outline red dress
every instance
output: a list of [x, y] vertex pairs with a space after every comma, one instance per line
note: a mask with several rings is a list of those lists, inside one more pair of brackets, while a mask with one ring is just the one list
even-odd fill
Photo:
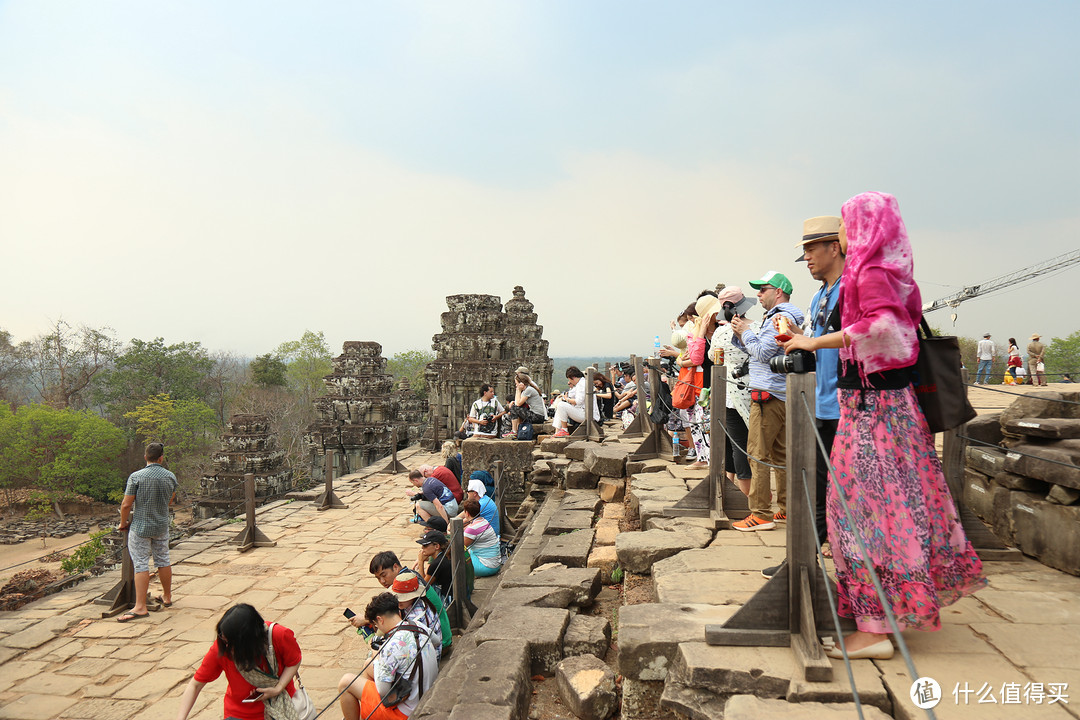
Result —
[[[195, 673], [194, 678], [197, 682], [208, 683], [218, 678], [224, 670], [228, 683], [228, 687], [224, 699], [224, 717], [231, 717], [240, 720], [264, 720], [263, 702], [243, 703], [242, 700], [248, 697], [255, 688], [240, 673], [231, 659], [219, 654], [216, 640]], [[278, 624], [273, 627], [273, 642], [276, 661], [280, 672], [286, 667], [301, 664], [301, 652], [292, 630]], [[293, 696], [296, 690], [294, 681], [290, 681], [286, 689], [289, 696]], [[262, 671], [270, 671], [264, 658], [261, 667]], [[265, 686], [273, 684], [268, 680]]]

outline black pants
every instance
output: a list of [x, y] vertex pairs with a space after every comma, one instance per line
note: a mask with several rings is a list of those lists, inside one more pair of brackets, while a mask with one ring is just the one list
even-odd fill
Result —
[[545, 422], [546, 418], [530, 411], [527, 404], [521, 406], [511, 403], [508, 413], [511, 418], [514, 418], [534, 424], [541, 424]]
[[[741, 415], [733, 408], [726, 408], [725, 425], [730, 436], [726, 443], [725, 464], [725, 471], [734, 473], [739, 480], [751, 480], [752, 472], [749, 461], [744, 451], [747, 447], [748, 435], [748, 428]], [[738, 443], [741, 449], [735, 447], [733, 443]]]
[[[829, 477], [828, 466], [828, 456], [822, 455], [820, 446], [817, 451], [815, 513], [815, 519], [819, 545], [828, 539], [826, 515], [826, 496]], [[823, 419], [817, 418], [815, 423], [824, 445], [830, 455], [838, 425], [838, 419]]]

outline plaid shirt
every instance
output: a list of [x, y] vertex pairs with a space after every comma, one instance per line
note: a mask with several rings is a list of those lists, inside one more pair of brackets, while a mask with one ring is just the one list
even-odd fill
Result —
[[175, 474], [158, 464], [152, 463], [130, 475], [126, 483], [125, 495], [135, 497], [135, 501], [131, 523], [131, 531], [141, 537], [148, 538], [161, 537], [167, 533], [170, 523], [168, 505], [178, 485]]

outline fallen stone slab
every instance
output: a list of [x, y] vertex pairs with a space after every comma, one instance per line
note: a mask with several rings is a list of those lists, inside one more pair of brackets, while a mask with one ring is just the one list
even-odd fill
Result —
[[611, 625], [606, 617], [580, 614], [572, 615], [564, 636], [564, 657], [589, 654], [604, 658], [611, 644]]
[[1011, 447], [1006, 454], [1003, 469], [1009, 472], [1080, 490], [1080, 473], [1075, 468], [1080, 465], [1080, 439], [1066, 439], [1047, 444], [1036, 444], [1032, 442], [1023, 442]]
[[550, 518], [544, 531], [545, 535], [556, 535], [582, 529], [591, 529], [594, 513], [586, 510], [577, 510], [563, 511], [559, 510]]
[[547, 461], [550, 469], [553, 482], [556, 486], [565, 487], [566, 471], [569, 466], [571, 461], [564, 458], [560, 458]]
[[486, 606], [493, 608], [497, 606], [524, 606], [558, 608], [567, 608], [576, 601], [578, 593], [567, 587], [530, 586], [528, 587], [502, 587], [489, 601]]
[[600, 508], [602, 502], [596, 493], [585, 490], [569, 490], [564, 495], [559, 505], [559, 511], [576, 510], [587, 510], [594, 513]]
[[[759, 720], [764, 717], [779, 720], [846, 720], [859, 716], [854, 703], [829, 703], [811, 702], [789, 703], [784, 700], [765, 699], [751, 695], [734, 695], [724, 705], [723, 716], [724, 720]], [[891, 720], [891, 716], [886, 714], [876, 707], [866, 705], [864, 700], [863, 715], [864, 720]]]
[[600, 499], [604, 502], [622, 502], [625, 495], [625, 480], [621, 478], [607, 478], [601, 477], [598, 482], [597, 488]]
[[[642, 460], [632, 460], [628, 457], [626, 469], [625, 473], [629, 476], [638, 474], [665, 471], [667, 467], [672, 465], [671, 461], [661, 458], [653, 458]], [[633, 447], [631, 453], [633, 455]]]
[[[851, 703], [853, 708], [853, 695], [851, 686], [842, 660], [833, 660], [833, 680], [829, 682], [809, 682], [805, 680], [803, 674], [797, 670], [793, 676], [786, 699], [790, 703]], [[893, 709], [893, 703], [885, 687], [880, 674], [872, 661], [852, 661], [852, 670], [861, 703], [865, 706], [873, 706], [890, 716]]]
[[733, 572], [711, 571], [689, 572], [678, 575], [657, 576], [654, 568], [653, 579], [653, 593], [658, 603], [698, 603], [720, 605], [744, 605], [765, 582], [759, 570]]
[[1048, 502], [1061, 505], [1074, 505], [1080, 502], [1080, 490], [1069, 488], [1059, 485], [1053, 485], [1050, 490], [1046, 498]]
[[[675, 575], [688, 572], [733, 571], [759, 572], [762, 568], [778, 564], [786, 558], [786, 547], [773, 547], [758, 545], [725, 545], [714, 543], [710, 548], [687, 550], [657, 563], [653, 569], [654, 580], [670, 575]], [[721, 543], [726, 536], [741, 540], [745, 534], [726, 530], [717, 532], [717, 541]]]
[[711, 530], [687, 524], [683, 524], [672, 530], [658, 529], [636, 532], [621, 533], [617, 536], [615, 545], [620, 564], [627, 571], [642, 574], [650, 574], [654, 563], [686, 550], [705, 547], [712, 539], [713, 535]]
[[723, 624], [737, 611], [738, 607], [703, 604], [680, 604], [650, 603], [620, 607], [618, 618], [618, 672], [626, 677], [642, 680], [665, 680], [681, 642], [704, 641], [705, 625]]
[[626, 445], [616, 444], [605, 444], [600, 446], [594, 446], [588, 449], [584, 456], [584, 463], [588, 470], [602, 477], [617, 478], [624, 477], [627, 458], [633, 448]]
[[[708, 529], [711, 534], [715, 527], [714, 521], [710, 518], [688, 517], [655, 517], [648, 520], [643, 526], [645, 530], [651, 530], [655, 529], [677, 531], [685, 527], [694, 527]], [[727, 532], [726, 537], [730, 538], [731, 534]]]
[[685, 488], [686, 484], [684, 480], [674, 476], [666, 469], [658, 471], [638, 473], [630, 476], [630, 488], [646, 488], [651, 489], [676, 486]]
[[549, 676], [554, 672], [555, 667], [562, 658], [562, 639], [571, 614], [568, 610], [553, 608], [521, 607], [499, 607], [492, 611], [484, 624], [476, 633], [477, 651], [483, 650], [483, 645], [488, 642], [502, 640], [524, 640], [528, 645], [531, 673]]
[[967, 467], [991, 476], [1005, 469], [1005, 451], [994, 448], [968, 446], [965, 451], [966, 463]]
[[1074, 575], [1080, 575], [1080, 506], [1064, 506], [1038, 499], [1026, 493], [1012, 492], [1010, 496], [1013, 534], [1016, 545], [1023, 553], [1038, 558], [1043, 564]]
[[564, 450], [572, 441], [569, 437], [558, 438], [550, 437], [540, 441], [540, 450], [547, 453], [556, 454], [561, 454]]
[[594, 547], [587, 561], [587, 567], [599, 570], [601, 583], [605, 585], [615, 584], [614, 571], [618, 564], [618, 558], [614, 545]]
[[585, 464], [579, 461], [573, 461], [568, 467], [566, 473], [565, 487], [568, 489], [596, 489], [599, 478], [598, 475], [588, 470]]
[[594, 537], [594, 530], [578, 530], [564, 534], [549, 537], [534, 561], [534, 567], [549, 563], [560, 563], [568, 567], [582, 568], [586, 567], [589, 554], [592, 548]]
[[615, 685], [615, 675], [603, 661], [592, 655], [582, 655], [563, 659], [556, 667], [556, 679], [560, 698], [575, 715], [583, 720], [605, 720], [613, 714], [618, 704], [618, 698]]
[[674, 676], [675, 682], [700, 688], [718, 695], [735, 694], [750, 694], [768, 698], [783, 698], [787, 694], [792, 676], [796, 669], [794, 655], [789, 647], [711, 646], [701, 642], [680, 642], [669, 680]]
[[532, 456], [535, 461], [544, 461], [554, 459], [559, 456], [556, 453], [544, 451], [542, 447], [538, 449], [534, 449]]
[[670, 488], [641, 496], [637, 499], [636, 508], [636, 514], [643, 525], [647, 523], [650, 519], [664, 517], [667, 510], [685, 497], [686, 493], [675, 488]]
[[1027, 436], [1052, 439], [1061, 439], [1080, 438], [1080, 419], [1060, 418], [1038, 418], [1027, 417], [1023, 418], [1011, 419], [1002, 425], [1004, 432], [1014, 435]]
[[577, 440], [567, 445], [563, 451], [564, 456], [569, 459], [579, 461], [583, 461], [586, 450], [597, 446], [596, 444], [586, 440]]
[[571, 568], [558, 564], [551, 564], [536, 568], [530, 574], [519, 577], [505, 577], [500, 587], [500, 594], [506, 589], [517, 587], [540, 587], [565, 588], [573, 592], [573, 604], [582, 605], [589, 605], [601, 589], [599, 570], [592, 568]]
[[1001, 423], [1001, 412], [977, 416], [966, 424], [964, 434], [973, 439], [991, 445], [997, 445], [1003, 438]]
[[[1013, 420], [1025, 418], [1069, 418], [1076, 419], [1080, 418], [1080, 405], [1072, 404], [1080, 401], [1080, 392], [1069, 392], [1041, 391], [1027, 394], [1016, 399], [1001, 414], [1000, 421], [1003, 427]], [[1071, 403], [1055, 402], [1061, 400], [1071, 401]]]
[[1018, 490], [1032, 493], [1040, 495], [1045, 495], [1049, 490], [1049, 484], [1042, 481], [1008, 472], [1002, 471], [994, 475], [993, 479], [996, 484], [1011, 490]]
[[524, 639], [492, 640], [467, 650], [455, 641], [453, 660], [440, 675], [435, 684], [424, 696], [411, 717], [415, 718], [452, 716], [455, 708], [479, 705], [506, 710], [509, 714], [499, 714], [490, 717], [507, 717], [511, 720], [526, 720], [531, 694], [531, 680], [529, 646]]
[[603, 505], [601, 512], [601, 517], [604, 519], [609, 519], [620, 520], [624, 518], [626, 511], [625, 505], [621, 503], [608, 503]]

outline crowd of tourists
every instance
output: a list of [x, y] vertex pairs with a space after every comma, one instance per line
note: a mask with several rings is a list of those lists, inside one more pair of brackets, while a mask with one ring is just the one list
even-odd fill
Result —
[[[1009, 385], [1029, 384], [1039, 386], [1047, 386], [1045, 366], [1046, 345], [1042, 342], [1040, 333], [1033, 333], [1026, 347], [1026, 354], [1022, 353], [1015, 338], [1009, 337], [1005, 357], [1006, 361], [1005, 372], [1000, 375], [992, 373], [993, 362], [999, 357], [998, 345], [993, 341], [991, 332], [986, 332], [977, 344], [976, 351], [976, 368], [975, 385], [990, 385], [993, 378], [1000, 377], [1002, 384]], [[1063, 382], [1073, 382], [1067, 373], [1063, 377]]]

